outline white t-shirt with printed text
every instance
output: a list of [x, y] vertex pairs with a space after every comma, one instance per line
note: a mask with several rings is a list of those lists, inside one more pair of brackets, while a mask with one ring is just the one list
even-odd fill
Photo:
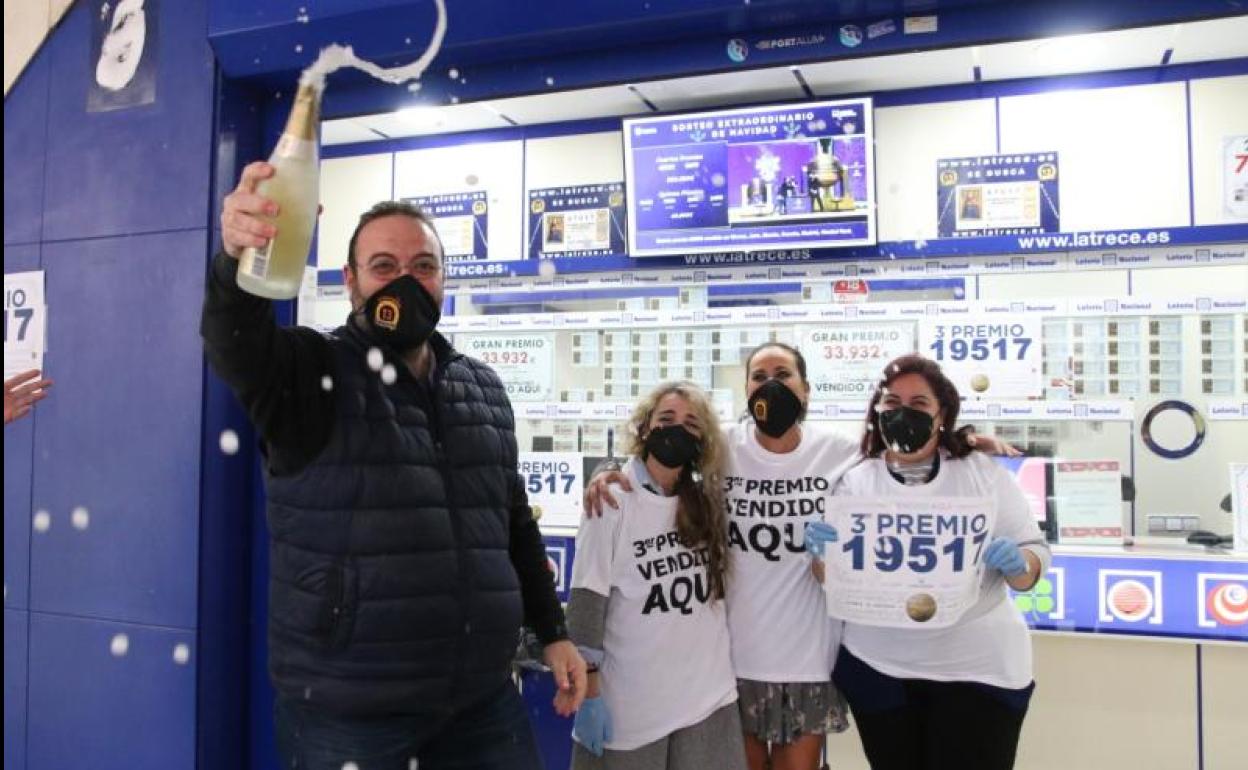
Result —
[[601, 694], [612, 720], [613, 738], [605, 746], [616, 751], [638, 748], [700, 721], [737, 699], [724, 601], [711, 599], [704, 549], [690, 549], [680, 544], [676, 535], [676, 497], [663, 497], [644, 488], [638, 479], [638, 459], [629, 460], [624, 469], [634, 491], [611, 490], [621, 507], [604, 506], [603, 517], [583, 519], [577, 536], [571, 588], [588, 590], [608, 598], [601, 669]]
[[752, 421], [731, 426], [724, 432], [728, 449], [725, 476], [731, 567], [728, 585], [728, 618], [735, 672], [738, 678], [779, 683], [828, 681], [839, 643], [841, 622], [827, 617], [822, 589], [811, 573], [811, 561], [804, 549], [804, 527], [807, 522], [823, 520], [828, 500], [841, 474], [858, 460], [858, 443], [823, 426], [803, 424], [800, 444], [792, 453], [771, 453], [759, 444]]
[[[979, 599], [954, 625], [941, 629], [902, 629], [845, 622], [843, 643], [854, 655], [882, 673], [898, 678], [917, 678], [944, 681], [972, 681], [1010, 689], [1025, 688], [1032, 680], [1032, 656], [1029, 632], [1022, 616], [1009, 600], [1002, 573], [988, 567], [981, 582]], [[989, 457], [975, 451], [963, 459], [942, 458], [936, 477], [926, 484], [904, 485], [890, 474], [883, 458], [868, 459], [844, 475], [836, 493], [864, 497], [990, 497], [996, 512], [996, 525], [988, 540], [1006, 536], [1033, 552], [1042, 560], [1042, 575], [1051, 560], [1049, 549], [1013, 476]]]

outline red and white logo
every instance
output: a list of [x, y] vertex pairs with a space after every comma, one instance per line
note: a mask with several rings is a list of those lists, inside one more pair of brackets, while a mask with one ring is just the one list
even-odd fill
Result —
[[1116, 622], [1131, 623], [1147, 622], [1153, 626], [1163, 623], [1162, 578], [1160, 571], [1148, 571], [1103, 569], [1099, 571], [1099, 618], [1102, 623]]
[[1198, 594], [1197, 603], [1200, 615], [1198, 625], [1205, 628], [1248, 626], [1248, 575], [1236, 574], [1219, 574], [1203, 573], [1198, 576], [1197, 585]]

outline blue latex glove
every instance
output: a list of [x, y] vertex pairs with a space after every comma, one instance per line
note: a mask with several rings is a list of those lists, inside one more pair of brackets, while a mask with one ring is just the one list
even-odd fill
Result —
[[601, 758], [606, 742], [612, 740], [613, 734], [610, 715], [601, 697], [585, 699], [575, 716], [573, 734], [586, 749], [596, 756]]
[[823, 559], [828, 544], [837, 542], [839, 538], [836, 528], [831, 525], [821, 521], [806, 522], [804, 533], [805, 548], [814, 558]]
[[996, 569], [1006, 576], [1014, 576], [1026, 573], [1028, 568], [1026, 560], [1021, 550], [1015, 542], [1005, 537], [996, 537], [984, 552], [984, 561], [985, 565]]

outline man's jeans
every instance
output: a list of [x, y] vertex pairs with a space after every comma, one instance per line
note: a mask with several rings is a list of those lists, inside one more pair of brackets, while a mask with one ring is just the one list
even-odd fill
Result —
[[440, 722], [416, 716], [399, 716], [365, 720], [343, 719], [307, 708], [300, 702], [278, 698], [275, 707], [275, 736], [283, 768], [294, 770], [422, 770], [494, 770], [543, 770], [534, 735], [523, 701], [510, 681], [495, 695]]

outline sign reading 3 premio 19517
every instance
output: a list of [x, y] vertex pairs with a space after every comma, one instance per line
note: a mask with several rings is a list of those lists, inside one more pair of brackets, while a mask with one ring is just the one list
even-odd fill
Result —
[[579, 524], [582, 512], [583, 480], [583, 455], [579, 453], [521, 452], [518, 457], [518, 472], [524, 484], [529, 503], [542, 528], [555, 527], [566, 527], [575, 529]]
[[876, 239], [872, 147], [872, 105], [868, 98], [777, 107], [762, 107], [624, 121], [626, 184], [629, 196], [628, 249], [633, 257], [786, 248], [810, 248], [874, 244]]
[[919, 353], [937, 361], [964, 397], [983, 396], [994, 398], [1023, 398], [1042, 395], [1043, 389], [1042, 347], [1042, 318], [1021, 316], [972, 316], [947, 319], [924, 319], [920, 324]]
[[538, 333], [533, 334], [513, 333], [489, 335], [456, 335], [456, 346], [465, 353], [491, 366], [501, 378], [512, 401], [547, 401], [552, 399], [555, 351], [553, 335]]
[[858, 623], [883, 626], [941, 628], [951, 625], [977, 600], [983, 568], [983, 555], [996, 519], [989, 500], [980, 498], [892, 498], [832, 497], [826, 521], [838, 529], [840, 541], [828, 545], [825, 553], [827, 608], [831, 616]]
[[988, 236], [1058, 232], [1060, 228], [1058, 157], [1055, 151], [945, 159], [938, 161], [938, 232], [940, 237]]
[[6, 273], [4, 277], [4, 378], [8, 379], [15, 374], [32, 369], [42, 369], [45, 349], [45, 334], [47, 311], [44, 301], [44, 271], [32, 271], [19, 273]]

